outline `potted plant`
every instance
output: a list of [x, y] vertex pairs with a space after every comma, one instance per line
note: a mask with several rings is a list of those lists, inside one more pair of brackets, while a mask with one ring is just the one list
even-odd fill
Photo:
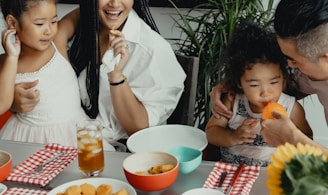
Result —
[[206, 2], [189, 9], [186, 14], [182, 13], [176, 5], [170, 0], [170, 2], [176, 10], [178, 15], [178, 19], [172, 17], [177, 28], [181, 29], [181, 34], [179, 39], [173, 40], [178, 47], [177, 52], [189, 56], [198, 56], [200, 60], [197, 89], [194, 120], [198, 127], [203, 129], [211, 115], [211, 103], [209, 94], [213, 86], [220, 82], [220, 57], [229, 40], [236, 25], [242, 21], [249, 20], [257, 22], [267, 26], [272, 25], [272, 18], [273, 4], [274, 0], [267, 0], [267, 4], [266, 8], [261, 0], [210, 0]]

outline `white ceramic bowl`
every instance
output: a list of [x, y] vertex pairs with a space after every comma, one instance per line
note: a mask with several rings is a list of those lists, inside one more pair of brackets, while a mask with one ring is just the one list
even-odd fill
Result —
[[135, 133], [129, 137], [127, 141], [127, 145], [128, 149], [132, 152], [160, 151], [166, 152], [173, 148], [180, 146], [185, 146], [197, 149], [203, 151], [208, 144], [205, 132], [202, 130], [191, 126], [183, 125], [162, 125], [160, 126], [156, 126], [144, 129]]
[[60, 193], [64, 193], [67, 189], [69, 187], [73, 185], [81, 185], [85, 183], [91, 184], [92, 185], [97, 188], [99, 185], [103, 184], [107, 184], [112, 186], [113, 193], [114, 192], [116, 192], [123, 188], [128, 192], [128, 195], [137, 195], [137, 194], [134, 188], [129, 184], [120, 180], [109, 178], [93, 177], [95, 178], [89, 177], [91, 178], [86, 178], [72, 181], [65, 183], [53, 189], [49, 192], [48, 191], [47, 195], [56, 195]]
[[196, 189], [192, 189], [187, 191], [181, 194], [184, 195], [223, 195], [225, 194], [221, 191], [216, 189], [200, 188], [194, 188]]
[[7, 188], [7, 186], [1, 183], [0, 184], [0, 195], [2, 195], [6, 192]]

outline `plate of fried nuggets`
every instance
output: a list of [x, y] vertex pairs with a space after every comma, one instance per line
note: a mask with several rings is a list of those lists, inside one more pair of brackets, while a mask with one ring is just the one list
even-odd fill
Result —
[[81, 179], [72, 181], [61, 185], [48, 192], [48, 195], [137, 195], [137, 194], [134, 188], [129, 184], [120, 180], [113, 179], [109, 178], [84, 178], [86, 179]]

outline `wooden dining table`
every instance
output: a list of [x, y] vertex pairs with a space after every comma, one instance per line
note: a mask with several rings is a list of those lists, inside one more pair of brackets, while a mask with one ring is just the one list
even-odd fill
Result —
[[[194, 171], [188, 174], [179, 173], [179, 174], [174, 184], [165, 190], [153, 192], [147, 192], [136, 190], [138, 195], [180, 195], [184, 192], [194, 188], [201, 188], [214, 167], [215, 163], [214, 161], [202, 161], [201, 165]], [[32, 154], [44, 148], [45, 144], [38, 144], [22, 142], [18, 142], [5, 140], [0, 140], [0, 149], [8, 152], [12, 154], [13, 160], [12, 166], [15, 167], [27, 159]], [[127, 182], [123, 171], [122, 164], [125, 158], [132, 154], [131, 153], [117, 152], [113, 152], [105, 151], [105, 168], [101, 176], [103, 177], [121, 180]], [[77, 159], [76, 159], [51, 181], [47, 184], [46, 189], [50, 190], [64, 183], [83, 178], [78, 168]], [[265, 168], [261, 168], [260, 173], [251, 190], [250, 195], [264, 195], [269, 194], [265, 183], [267, 179]], [[39, 186], [23, 184], [22, 183], [5, 181], [3, 183], [9, 187], [18, 187], [38, 189], [44, 189]]]

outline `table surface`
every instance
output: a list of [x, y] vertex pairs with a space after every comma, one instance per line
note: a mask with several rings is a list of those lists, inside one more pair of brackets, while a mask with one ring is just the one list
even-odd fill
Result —
[[[188, 174], [183, 174], [179, 173], [178, 177], [174, 184], [167, 189], [161, 191], [151, 192], [145, 192], [137, 190], [137, 195], [179, 195], [188, 190], [202, 187], [214, 166], [215, 162], [211, 161], [202, 161], [201, 165], [194, 171]], [[13, 158], [13, 167], [21, 163], [31, 155], [44, 147], [44, 144], [37, 144], [4, 140], [0, 140], [0, 150], [4, 150], [12, 154]], [[122, 164], [125, 158], [130, 155], [130, 153], [114, 152], [109, 152], [105, 151], [105, 168], [101, 176], [121, 180], [127, 182], [122, 168]], [[70, 181], [83, 178], [78, 168], [77, 159], [76, 159], [67, 167], [46, 186], [50, 189]], [[249, 195], [264, 195], [268, 193], [265, 183], [267, 176], [265, 172], [265, 168], [261, 168], [259, 177], [254, 184], [252, 189]], [[22, 183], [10, 182], [3, 182], [9, 187], [22, 187], [40, 189], [38, 186], [21, 184]]]

